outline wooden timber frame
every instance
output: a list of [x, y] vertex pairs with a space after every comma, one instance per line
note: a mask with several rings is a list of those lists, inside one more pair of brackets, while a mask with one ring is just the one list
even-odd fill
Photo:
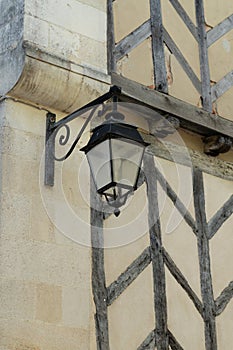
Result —
[[168, 49], [174, 55], [195, 88], [201, 97], [202, 107], [207, 111], [212, 112], [212, 104], [233, 86], [233, 70], [226, 74], [220, 81], [213, 83], [210, 76], [208, 49], [227, 33], [233, 29], [233, 14], [226, 18], [219, 24], [207, 31], [206, 30], [206, 23], [204, 9], [203, 0], [189, 0], [194, 2], [196, 11], [196, 26], [178, 0], [169, 0], [171, 4], [189, 31], [197, 42], [199, 48], [200, 70], [201, 81], [197, 76], [189, 64], [182, 52], [164, 26], [162, 21], [161, 0], [148, 0], [150, 3], [150, 18], [117, 43], [115, 43], [113, 2], [118, 0], [107, 0], [107, 5], [108, 24], [107, 28], [108, 42], [108, 69], [109, 73], [117, 73], [117, 63], [148, 38], [151, 37], [154, 78], [155, 90], [167, 93], [168, 89], [164, 50], [164, 44]]
[[[165, 268], [167, 269], [188, 296], [202, 319], [206, 350], [218, 350], [216, 326], [216, 318], [221, 315], [233, 297], [233, 281], [230, 281], [217, 298], [214, 299], [211, 266], [210, 241], [233, 213], [233, 194], [228, 199], [208, 222], [206, 216], [203, 174], [206, 173], [233, 181], [233, 164], [190, 150], [190, 155], [192, 163], [193, 195], [195, 211], [194, 216], [190, 213], [167, 181], [156, 166], [154, 160], [154, 155], [168, 160], [172, 160], [168, 152], [158, 143], [151, 138], [151, 145], [144, 157], [144, 170], [148, 204], [148, 219], [150, 243], [144, 250], [119, 276], [114, 282], [107, 286], [105, 277], [103, 232], [104, 228], [104, 208], [100, 198], [96, 193], [94, 185], [91, 180], [91, 226], [92, 248], [92, 286], [96, 311], [95, 317], [97, 350], [110, 350], [108, 316], [108, 309], [114, 302], [141, 273], [151, 264], [153, 272], [154, 301], [155, 323], [147, 337], [138, 345], [137, 350], [180, 350], [184, 349], [179, 341], [169, 328], [167, 318], [167, 306]], [[229, 73], [213, 86], [210, 82], [208, 55], [208, 48], [225, 34], [233, 28], [233, 14], [206, 33], [203, 0], [195, 0], [197, 25], [193, 23], [178, 0], [169, 0], [193, 36], [198, 41], [201, 72], [201, 80], [199, 80], [175, 43], [163, 26], [160, 0], [150, 0], [151, 17], [143, 24], [116, 44], [114, 37], [114, 25], [113, 0], [108, 0], [108, 68], [112, 78], [112, 83], [121, 89], [120, 100], [142, 104], [158, 111], [165, 116], [171, 115], [178, 119], [180, 127], [206, 137], [220, 135], [232, 143], [233, 135], [233, 122], [212, 114], [212, 103], [225, 93], [233, 84], [233, 71]], [[159, 217], [158, 198], [157, 188], [159, 184], [173, 204], [180, 213], [196, 239], [198, 252], [201, 294], [199, 298], [179, 268], [173, 260], [163, 245], [162, 229]], [[154, 68], [154, 82], [157, 91], [151, 90], [137, 83], [124, 78], [117, 73], [117, 62], [151, 35], [152, 41], [152, 53]], [[167, 95], [168, 90], [164, 54], [164, 43], [175, 56], [194, 86], [200, 94], [202, 102], [202, 109], [196, 107]], [[174, 145], [174, 151], [177, 155], [176, 159], [181, 164], [188, 165], [183, 151]]]
[[[189, 150], [190, 160], [181, 145], [172, 145], [173, 157], [169, 152], [154, 136], [142, 132], [144, 139], [150, 143], [144, 158], [144, 179], [147, 188], [148, 208], [148, 217], [150, 244], [126, 269], [117, 279], [108, 286], [106, 284], [104, 258], [104, 221], [106, 217], [104, 211], [104, 204], [96, 193], [95, 186], [91, 183], [91, 226], [92, 248], [92, 285], [96, 311], [95, 319], [96, 323], [97, 350], [110, 350], [108, 323], [108, 308], [147, 267], [152, 263], [153, 273], [155, 322], [154, 328], [142, 343], [138, 345], [137, 350], [155, 349], [162, 350], [183, 350], [182, 346], [168, 328], [165, 271], [165, 266], [187, 294], [203, 320], [206, 350], [217, 350], [216, 319], [225, 309], [233, 296], [233, 281], [230, 282], [218, 297], [214, 300], [211, 271], [211, 260], [209, 248], [209, 243], [233, 212], [233, 194], [208, 222], [206, 218], [203, 173], [210, 174], [233, 182], [233, 164], [198, 152]], [[115, 89], [119, 101], [131, 102], [149, 107], [153, 111], [175, 115], [178, 119], [181, 127], [206, 135], [222, 131], [231, 139], [233, 135], [233, 122], [220, 118], [212, 120], [213, 116], [210, 113], [156, 91], [151, 90], [137, 83], [113, 74], [114, 82], [121, 86], [121, 89]], [[159, 217], [158, 198], [157, 189], [158, 183], [160, 185], [190, 228], [190, 233], [196, 238], [199, 261], [201, 292], [201, 300], [197, 295], [179, 268], [164, 247], [162, 240], [162, 230]], [[174, 162], [174, 158], [180, 164], [192, 167], [193, 181], [193, 196], [195, 211], [195, 218], [188, 212], [185, 206], [170, 185], [156, 166], [154, 160], [155, 156]], [[153, 123], [153, 113], [147, 116], [149, 122]], [[183, 111], [189, 111], [189, 119], [185, 119], [187, 114]]]

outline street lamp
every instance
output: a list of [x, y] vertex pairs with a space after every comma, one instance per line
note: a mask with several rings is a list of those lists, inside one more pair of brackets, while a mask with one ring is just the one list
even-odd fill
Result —
[[115, 208], [114, 212], [117, 217], [120, 213], [119, 208], [124, 205], [129, 195], [137, 189], [138, 180], [145, 148], [149, 143], [144, 142], [136, 127], [130, 125], [117, 122], [111, 120], [95, 128], [91, 137], [87, 145], [80, 150], [84, 151], [87, 157], [97, 192], [104, 196], [109, 205]]
[[[98, 112], [99, 116], [105, 116], [105, 121], [94, 129], [91, 137], [86, 146], [81, 149], [86, 154], [97, 193], [103, 196], [109, 205], [114, 207], [114, 213], [117, 217], [120, 213], [119, 208], [125, 204], [127, 199], [138, 187], [138, 181], [145, 149], [148, 144], [142, 138], [137, 129], [137, 127], [124, 123], [124, 115], [117, 110], [118, 100], [116, 87], [113, 87], [108, 93], [84, 107], [61, 120], [56, 123], [55, 115], [48, 113], [47, 117], [46, 140], [45, 165], [45, 184], [53, 187], [54, 181], [54, 160], [62, 161], [68, 158], [73, 151], [83, 133], [100, 106], [104, 104], [109, 98], [113, 98], [112, 110], [105, 115], [106, 108]], [[73, 143], [65, 156], [58, 158], [55, 155], [55, 139], [60, 129], [65, 128], [66, 135], [60, 135], [59, 142], [62, 147], [67, 144], [70, 137], [70, 129], [67, 123], [80, 116], [87, 111], [91, 111], [88, 117]]]

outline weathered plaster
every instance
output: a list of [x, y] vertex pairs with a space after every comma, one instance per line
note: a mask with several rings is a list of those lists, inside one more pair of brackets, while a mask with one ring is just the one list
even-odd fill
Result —
[[25, 60], [25, 65], [21, 76], [14, 88], [9, 93], [10, 96], [30, 101], [47, 107], [66, 112], [70, 112], [80, 107], [95, 98], [104, 93], [109, 89], [110, 79], [108, 76], [98, 72], [61, 59], [58, 57], [47, 54], [33, 48], [26, 49], [27, 54]]
[[24, 0], [11, 0], [7, 1], [3, 0], [0, 0], [0, 29], [1, 33], [0, 48], [0, 95], [4, 95], [9, 92], [18, 80], [22, 72], [24, 64], [25, 58], [25, 54], [22, 43], [23, 43], [23, 36], [24, 14]]

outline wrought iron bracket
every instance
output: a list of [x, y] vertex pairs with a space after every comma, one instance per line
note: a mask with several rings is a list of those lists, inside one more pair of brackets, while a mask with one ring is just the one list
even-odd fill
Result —
[[[106, 107], [105, 102], [111, 99], [114, 102], [116, 96], [118, 102], [126, 102], [148, 107], [150, 110], [155, 111], [165, 118], [170, 123], [156, 123], [153, 128], [152, 135], [162, 138], [173, 132], [179, 127], [193, 131], [199, 135], [205, 136], [204, 143], [205, 145], [204, 152], [212, 156], [229, 151], [232, 147], [233, 141], [231, 129], [231, 122], [220, 117], [213, 119], [212, 115], [204, 111], [189, 106], [189, 114], [191, 114], [190, 120], [186, 118], [184, 112], [185, 105], [180, 106], [180, 101], [172, 99], [170, 101], [168, 95], [159, 94], [150, 90], [143, 89], [140, 85], [133, 83], [125, 89], [121, 79], [118, 82], [122, 89], [115, 85], [111, 87], [108, 92], [60, 120], [56, 121], [56, 115], [52, 113], [47, 113], [46, 122], [45, 166], [44, 184], [50, 186], [54, 186], [54, 177], [55, 161], [63, 161], [69, 157], [77, 145], [81, 137], [94, 116], [95, 115], [103, 116]], [[67, 145], [70, 138], [70, 128], [68, 124], [75, 119], [82, 116], [89, 111], [89, 114], [86, 119], [73, 142], [65, 155], [59, 158], [55, 154], [56, 148], [55, 144], [57, 135], [60, 130], [64, 131], [59, 138], [59, 144], [63, 146]], [[152, 126], [156, 119], [152, 113], [144, 117], [149, 121]], [[219, 133], [221, 126], [224, 126], [225, 133]], [[102, 105], [102, 110], [98, 109]], [[175, 114], [172, 113], [175, 109]]]
[[46, 127], [45, 148], [45, 167], [44, 180], [44, 184], [48, 186], [53, 186], [54, 184], [54, 176], [55, 160], [53, 154], [54, 156], [55, 150], [55, 139], [53, 136], [53, 128], [56, 121], [56, 115], [52, 113], [48, 112], [46, 116]]
[[[100, 106], [103, 106], [103, 103], [115, 96], [120, 94], [121, 89], [116, 86], [112, 86], [108, 92], [84, 106], [63, 118], [62, 120], [56, 121], [56, 115], [52, 113], [47, 113], [46, 118], [46, 126], [45, 149], [45, 160], [44, 183], [47, 186], [54, 186], [54, 177], [55, 161], [63, 161], [69, 157], [72, 153], [79, 141], [85, 130]], [[81, 116], [88, 111], [90, 112], [88, 116], [72, 144], [65, 155], [59, 158], [55, 154], [55, 143], [56, 137], [59, 131], [64, 127], [65, 134], [61, 134], [59, 138], [59, 144], [62, 146], [66, 146], [70, 138], [70, 128], [68, 124], [75, 119]], [[100, 115], [103, 111], [99, 111]]]

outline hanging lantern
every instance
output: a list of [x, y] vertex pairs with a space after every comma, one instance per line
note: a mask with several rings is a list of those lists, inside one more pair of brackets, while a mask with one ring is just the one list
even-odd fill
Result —
[[144, 142], [136, 127], [131, 125], [118, 122], [109, 121], [104, 123], [93, 130], [93, 133], [87, 145], [81, 149], [86, 154], [97, 191], [99, 194], [104, 196], [109, 205], [113, 206], [115, 209], [114, 213], [117, 217], [120, 213], [119, 207], [124, 205], [129, 195], [136, 191], [145, 148], [149, 143]]

